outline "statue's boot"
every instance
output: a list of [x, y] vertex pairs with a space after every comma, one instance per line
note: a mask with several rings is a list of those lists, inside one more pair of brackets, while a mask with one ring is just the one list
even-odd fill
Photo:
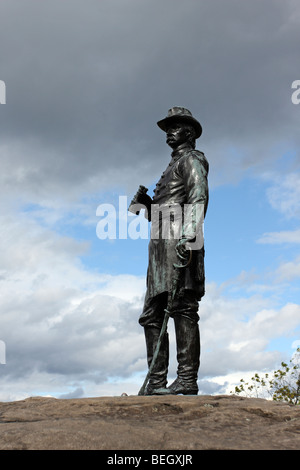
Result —
[[198, 391], [197, 379], [200, 362], [200, 336], [198, 323], [192, 321], [188, 318], [177, 314], [174, 318], [177, 349], [177, 358], [178, 364], [177, 373], [177, 377], [173, 383], [167, 388], [172, 394], [197, 395]]
[[[145, 395], [161, 395], [170, 394], [170, 391], [166, 388], [167, 382], [167, 377], [169, 361], [169, 339], [167, 331], [162, 339], [159, 352], [156, 361], [155, 365], [151, 374], [149, 378], [148, 384], [145, 391]], [[160, 334], [160, 330], [157, 328], [149, 326], [144, 327], [146, 343], [148, 367], [150, 367], [152, 360]]]

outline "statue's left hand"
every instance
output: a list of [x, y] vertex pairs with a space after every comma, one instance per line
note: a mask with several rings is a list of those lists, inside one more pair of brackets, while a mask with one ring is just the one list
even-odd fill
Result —
[[181, 238], [183, 239], [180, 239], [176, 246], [176, 252], [178, 257], [182, 260], [186, 261], [188, 256], [189, 251], [186, 246], [186, 245], [188, 242], [189, 241], [185, 238]]

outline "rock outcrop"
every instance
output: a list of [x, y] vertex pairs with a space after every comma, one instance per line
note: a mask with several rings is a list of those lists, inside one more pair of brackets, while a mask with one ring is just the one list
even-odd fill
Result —
[[300, 450], [300, 407], [261, 399], [223, 396], [164, 396], [142, 397], [138, 396], [104, 397], [73, 399], [62, 399], [35, 397], [13, 402], [0, 402], [0, 450], [20, 449], [40, 450], [89, 450], [202, 450], [206, 449], [225, 450]]

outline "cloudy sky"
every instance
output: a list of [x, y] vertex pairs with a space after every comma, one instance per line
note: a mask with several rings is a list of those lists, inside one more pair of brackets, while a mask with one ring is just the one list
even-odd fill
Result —
[[[196, 147], [206, 154], [210, 164], [210, 200], [205, 226], [207, 292], [200, 304], [202, 350], [199, 384], [201, 394], [228, 393], [240, 379], [256, 372], [272, 371], [291, 356], [300, 342], [300, 167], [299, 144], [300, 105], [292, 103], [292, 82], [299, 80], [300, 6], [297, 0], [50, 0], [2, 0], [0, 4], [0, 79], [6, 84], [6, 104], [0, 104], [0, 212], [1, 226], [0, 261], [0, 370], [1, 378], [0, 401], [15, 400], [34, 395], [73, 397], [137, 394], [145, 376], [146, 364], [143, 330], [138, 324], [145, 292], [148, 240], [143, 234], [135, 239], [124, 237], [124, 226], [132, 229], [133, 219], [124, 210], [140, 183], [147, 186], [150, 194], [171, 157], [164, 135], [155, 123], [174, 105], [187, 107], [202, 122], [203, 134]], [[97, 228], [103, 207], [114, 207], [118, 218], [116, 239], [99, 239]], [[173, 326], [170, 322], [171, 348], [170, 380], [175, 377], [176, 365]]]

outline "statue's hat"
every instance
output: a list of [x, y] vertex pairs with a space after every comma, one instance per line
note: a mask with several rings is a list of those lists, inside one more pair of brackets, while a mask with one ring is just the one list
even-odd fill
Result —
[[181, 122], [185, 123], [194, 127], [196, 133], [195, 138], [199, 138], [202, 133], [202, 127], [200, 123], [193, 117], [191, 112], [188, 109], [181, 107], [176, 106], [169, 109], [167, 117], [157, 122], [157, 124], [162, 130], [166, 132], [167, 127], [173, 122]]

